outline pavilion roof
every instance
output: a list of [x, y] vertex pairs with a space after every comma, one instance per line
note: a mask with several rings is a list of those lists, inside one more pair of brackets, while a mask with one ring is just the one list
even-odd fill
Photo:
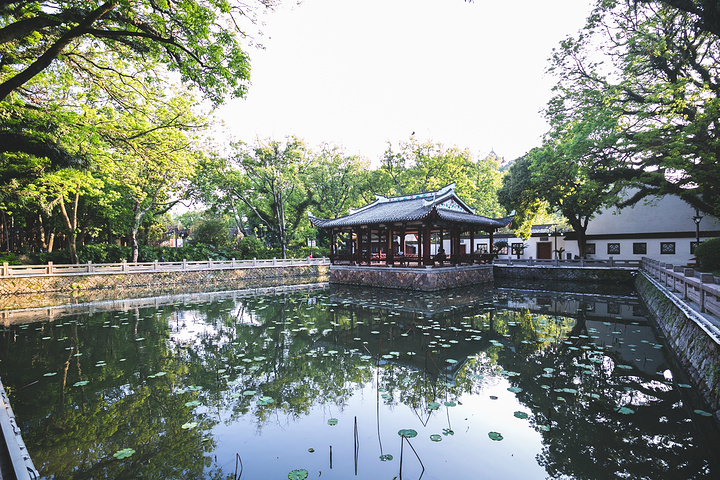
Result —
[[490, 218], [474, 214], [473, 210], [458, 197], [454, 190], [455, 185], [451, 184], [437, 191], [396, 197], [389, 197], [377, 196], [375, 201], [357, 210], [351, 210], [348, 215], [334, 219], [325, 219], [309, 216], [311, 223], [320, 228], [330, 228], [418, 221], [422, 221], [435, 213], [440, 220], [447, 222], [493, 229], [507, 226], [512, 222], [513, 216], [497, 219]]

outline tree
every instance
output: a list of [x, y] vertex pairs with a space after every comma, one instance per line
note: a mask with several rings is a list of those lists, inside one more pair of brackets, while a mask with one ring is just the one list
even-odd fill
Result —
[[[11, 92], [19, 92], [39, 74], [50, 68], [73, 70], [79, 68], [97, 71], [103, 68], [92, 60], [96, 53], [142, 62], [151, 61], [179, 74], [183, 82], [193, 83], [208, 98], [215, 103], [221, 103], [226, 95], [242, 96], [246, 90], [249, 73], [248, 58], [238, 42], [245, 35], [241, 27], [246, 19], [254, 20], [254, 7], [245, 3], [216, 0], [207, 0], [188, 2], [107, 0], [101, 3], [85, 1], [61, 2], [8, 0], [0, 4], [0, 55], [3, 65], [0, 75], [0, 101], [5, 100]], [[259, 0], [258, 6], [271, 7], [273, 0]], [[145, 78], [150, 78], [154, 72], [148, 71]]]
[[97, 112], [100, 116], [97, 121], [103, 125], [99, 132], [101, 139], [100, 146], [103, 150], [94, 151], [97, 166], [106, 182], [115, 192], [120, 192], [115, 207], [129, 211], [128, 229], [132, 248], [132, 261], [137, 262], [139, 248], [138, 233], [143, 223], [148, 219], [165, 213], [186, 196], [187, 182], [194, 177], [201, 155], [197, 148], [196, 133], [204, 127], [202, 120], [194, 115], [188, 96], [167, 98], [160, 92], [154, 91], [150, 97], [141, 97], [131, 110]]
[[554, 132], [563, 132], [582, 124], [592, 133], [595, 170], [598, 181], [612, 182], [621, 181], [638, 188], [638, 193], [624, 204], [635, 202], [649, 194], [671, 194], [679, 196], [695, 208], [715, 216], [720, 215], [720, 71], [720, 42], [717, 3], [703, 0], [685, 1], [616, 0], [598, 2], [583, 32], [576, 37], [565, 40], [552, 56], [550, 71], [558, 75], [557, 93], [546, 111]]
[[[66, 168], [43, 175], [37, 182], [32, 183], [25, 189], [24, 194], [36, 200], [42, 211], [49, 219], [56, 208], [60, 211], [63, 226], [68, 237], [68, 242], [71, 262], [79, 263], [76, 244], [76, 240], [79, 229], [78, 218], [78, 212], [81, 196], [86, 195], [99, 195], [103, 185], [102, 181], [93, 177], [90, 172]], [[52, 251], [52, 239], [48, 245], [48, 251]]]
[[446, 148], [441, 144], [428, 142], [420, 143], [413, 137], [407, 142], [401, 142], [396, 152], [390, 143], [385, 152], [379, 169], [384, 178], [383, 185], [385, 189], [379, 193], [390, 195], [402, 195], [419, 192], [436, 190], [455, 182], [457, 194], [481, 214], [492, 216], [504, 214], [496, 198], [496, 192], [500, 188], [502, 175], [499, 171], [499, 163], [491, 156], [476, 162], [469, 151], [456, 148]]
[[287, 258], [287, 247], [292, 234], [304, 217], [308, 207], [312, 202], [312, 193], [306, 190], [302, 182], [309, 166], [309, 158], [307, 149], [303, 142], [292, 136], [284, 142], [273, 141], [259, 142], [254, 147], [248, 148], [238, 142], [234, 145], [239, 151], [232, 161], [238, 167], [228, 180], [234, 196], [242, 201], [258, 220], [262, 222], [276, 238], [283, 258]]
[[583, 161], [583, 153], [587, 152], [587, 146], [576, 136], [561, 141], [548, 139], [543, 147], [534, 149], [513, 164], [499, 194], [500, 201], [507, 209], [515, 209], [525, 232], [531, 227], [533, 218], [546, 205], [548, 210], [557, 210], [564, 216], [578, 237], [579, 256], [585, 257], [586, 232], [589, 221], [603, 206], [613, 204], [617, 199], [618, 187], [612, 184], [606, 184], [596, 179], [592, 167]]

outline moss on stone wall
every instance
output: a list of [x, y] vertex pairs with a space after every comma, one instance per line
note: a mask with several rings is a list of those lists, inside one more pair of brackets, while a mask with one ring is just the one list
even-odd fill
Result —
[[695, 315], [689, 307], [680, 305], [643, 275], [638, 275], [635, 284], [638, 292], [647, 305], [650, 312], [659, 329], [665, 335], [668, 346], [672, 349], [686, 373], [698, 389], [712, 410], [716, 420], [720, 423], [720, 347], [700, 326], [691, 316]]

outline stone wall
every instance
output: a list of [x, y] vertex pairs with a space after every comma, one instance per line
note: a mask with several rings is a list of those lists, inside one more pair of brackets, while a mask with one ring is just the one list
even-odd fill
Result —
[[308, 282], [327, 281], [328, 265], [299, 265], [288, 266], [211, 270], [118, 274], [95, 274], [16, 277], [0, 279], [0, 309], [10, 309], [36, 307], [74, 303], [182, 292], [224, 290], [250, 287], [254, 284], [270, 285], [298, 283], [298, 279]]
[[330, 283], [422, 291], [434, 291], [463, 286], [493, 282], [493, 267], [489, 265], [483, 265], [454, 267], [432, 268], [360, 267], [333, 265], [330, 270]]
[[636, 278], [636, 289], [647, 305], [658, 326], [666, 338], [667, 344], [674, 351], [685, 371], [703, 396], [713, 413], [716, 421], [720, 422], [720, 341], [719, 330], [703, 316], [692, 309], [677, 295], [644, 274]]
[[638, 268], [616, 267], [583, 267], [561, 266], [496, 265], [494, 267], [494, 275], [496, 279], [516, 278], [528, 280], [564, 281], [577, 282], [611, 283], [626, 282], [631, 283], [638, 272]]

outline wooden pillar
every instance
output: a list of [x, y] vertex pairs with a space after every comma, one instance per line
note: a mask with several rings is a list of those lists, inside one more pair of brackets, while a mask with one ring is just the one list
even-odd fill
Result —
[[334, 229], [331, 230], [330, 247], [330, 257], [331, 263], [335, 263], [334, 262], [336, 251], [335, 241], [336, 239], [336, 233]]
[[494, 242], [493, 237], [494, 229], [491, 229], [489, 232], [489, 249], [488, 253], [493, 253], [493, 248]]
[[417, 252], [416, 252], [418, 256], [418, 266], [422, 263], [423, 255], [423, 250], [422, 246], [423, 242], [422, 233], [422, 227], [418, 227], [417, 234]]
[[475, 264], [474, 263], [475, 243], [475, 229], [471, 228], [469, 234], [470, 232], [470, 251], [468, 252], [471, 256], [471, 263]]
[[365, 258], [369, 266], [371, 264], [372, 254], [371, 248], [372, 246], [372, 230], [369, 226], [366, 232], [367, 237], [366, 238]]
[[422, 246], [423, 244], [423, 264], [427, 266], [429, 265], [433, 265], [433, 262], [431, 254], [431, 228], [427, 225], [423, 225]]
[[393, 229], [392, 225], [387, 227], [387, 242], [386, 265], [394, 265], [394, 241]]

